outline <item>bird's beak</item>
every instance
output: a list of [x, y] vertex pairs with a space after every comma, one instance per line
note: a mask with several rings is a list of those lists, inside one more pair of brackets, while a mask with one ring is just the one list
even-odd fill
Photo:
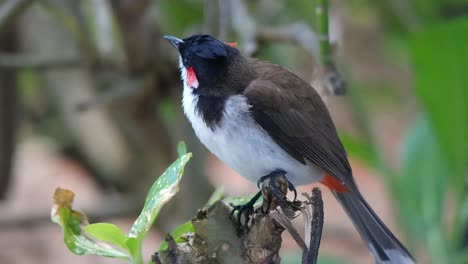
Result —
[[178, 48], [179, 44], [184, 42], [182, 40], [172, 36], [167, 35], [163, 37], [168, 40], [175, 48]]

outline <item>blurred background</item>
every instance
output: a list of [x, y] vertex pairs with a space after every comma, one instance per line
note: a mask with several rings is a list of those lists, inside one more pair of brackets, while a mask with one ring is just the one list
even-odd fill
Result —
[[[329, 18], [333, 60], [348, 85], [344, 96], [327, 96], [321, 87], [321, 67], [318, 62], [315, 7], [317, 0], [245, 0], [241, 1], [219, 0], [0, 0], [0, 263], [116, 263], [120, 261], [88, 256], [74, 256], [64, 245], [60, 228], [49, 221], [53, 191], [59, 186], [76, 192], [74, 208], [87, 213], [91, 222], [110, 221], [127, 231], [141, 208], [145, 194], [153, 182], [176, 157], [176, 143], [183, 139], [194, 156], [186, 171], [179, 193], [164, 209], [144, 243], [146, 259], [154, 252], [165, 234], [192, 217], [218, 186], [225, 185], [225, 195], [253, 195], [257, 188], [240, 177], [207, 152], [196, 139], [180, 107], [182, 84], [179, 77], [176, 51], [161, 37], [168, 34], [183, 37], [196, 33], [209, 33], [227, 42], [237, 42], [242, 53], [282, 65], [315, 85], [323, 94], [349, 155], [359, 187], [374, 209], [410, 249], [421, 263], [468, 263], [468, 0], [331, 0]], [[325, 224], [320, 253], [321, 263], [374, 263], [351, 223], [327, 190], [323, 189], [325, 208]], [[300, 252], [292, 239], [284, 235], [283, 263], [299, 263]], [[310, 191], [312, 186], [303, 186], [298, 192]]]

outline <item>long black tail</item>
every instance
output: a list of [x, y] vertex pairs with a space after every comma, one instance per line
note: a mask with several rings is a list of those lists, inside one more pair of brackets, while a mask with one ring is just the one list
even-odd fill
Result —
[[366, 242], [369, 249], [376, 260], [376, 263], [381, 263], [392, 264], [396, 263], [400, 264], [411, 264], [416, 262], [408, 251], [379, 218], [362, 196], [357, 192], [333, 192], [336, 198], [341, 204], [359, 232], [363, 240]]

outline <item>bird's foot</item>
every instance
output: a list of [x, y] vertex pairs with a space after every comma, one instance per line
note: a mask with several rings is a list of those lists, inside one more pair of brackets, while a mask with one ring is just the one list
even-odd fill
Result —
[[[276, 203], [287, 203], [295, 207], [300, 206], [300, 202], [297, 199], [297, 191], [295, 187], [286, 177], [286, 172], [282, 170], [275, 170], [269, 174], [261, 177], [257, 183], [257, 185], [260, 189], [260, 184], [262, 184], [262, 193], [264, 197], [264, 205], [262, 209], [267, 212], [272, 208], [276, 208]], [[292, 202], [288, 200], [286, 196], [288, 190], [294, 193], [294, 198]], [[266, 201], [266, 207], [265, 205]]]
[[242, 226], [242, 222], [241, 221], [243, 215], [245, 218], [245, 225], [247, 225], [250, 220], [250, 217], [253, 215], [254, 211], [254, 205], [260, 197], [262, 194], [262, 192], [258, 192], [255, 196], [250, 199], [246, 204], [242, 205], [234, 205], [230, 215], [232, 217], [236, 211], [238, 212], [237, 217], [237, 222], [238, 222], [240, 226]]
[[[283, 204], [287, 204], [297, 209], [301, 204], [301, 202], [297, 200], [297, 191], [293, 184], [286, 178], [286, 172], [282, 170], [275, 170], [269, 174], [261, 177], [257, 183], [258, 188], [261, 184], [261, 191], [259, 192], [244, 205], [233, 205], [233, 208], [231, 212], [231, 218], [237, 210], [237, 221], [241, 227], [248, 224], [254, 212], [254, 205], [262, 195], [264, 199], [261, 209], [264, 214], [268, 213], [271, 208], [275, 208], [279, 205]], [[294, 200], [290, 201], [286, 197], [288, 190], [294, 193]], [[245, 221], [242, 221], [244, 216]]]

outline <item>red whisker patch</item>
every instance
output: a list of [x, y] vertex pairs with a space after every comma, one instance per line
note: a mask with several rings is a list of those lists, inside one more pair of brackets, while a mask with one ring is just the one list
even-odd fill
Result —
[[187, 67], [186, 70], [186, 77], [185, 79], [188, 86], [192, 88], [197, 88], [199, 84], [195, 73], [193, 67]]
[[235, 42], [223, 42], [229, 46], [233, 47], [237, 46], [237, 43]]

